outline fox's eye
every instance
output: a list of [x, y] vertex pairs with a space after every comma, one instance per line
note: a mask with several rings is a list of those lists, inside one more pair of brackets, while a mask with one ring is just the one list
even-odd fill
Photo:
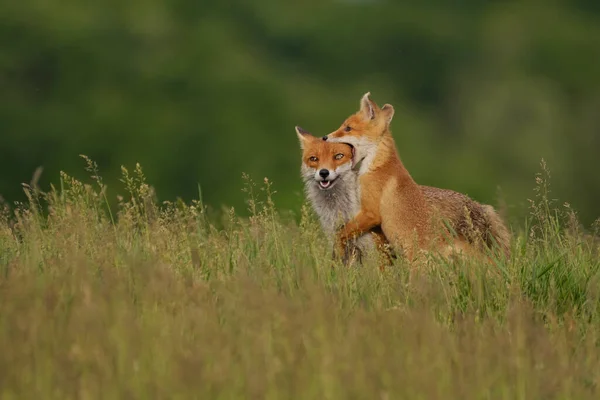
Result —
[[343, 158], [345, 156], [341, 153], [337, 153], [339, 154], [336, 154], [334, 158], [336, 159], [334, 160], [339, 160]]
[[309, 161], [314, 162], [318, 161], [318, 158], [314, 156], [311, 156], [309, 159]]
[[343, 129], [347, 132], [349, 132], [353, 129], [349, 126], [347, 126]]

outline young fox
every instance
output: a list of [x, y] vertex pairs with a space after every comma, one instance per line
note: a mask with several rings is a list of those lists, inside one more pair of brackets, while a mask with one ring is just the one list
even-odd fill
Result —
[[[444, 254], [455, 251], [470, 253], [481, 251], [485, 247], [493, 249], [496, 245], [505, 256], [509, 256], [510, 235], [502, 220], [491, 206], [481, 204], [462, 194], [453, 191], [417, 185], [399, 158], [390, 129], [390, 124], [394, 115], [394, 109], [389, 103], [380, 108], [370, 97], [370, 93], [365, 93], [360, 102], [360, 110], [346, 119], [339, 128], [322, 139], [331, 142], [350, 144], [354, 149], [354, 164], [362, 161], [359, 171], [360, 195], [360, 211], [338, 231], [338, 246], [343, 247], [348, 240], [380, 225], [388, 241], [396, 248], [402, 249], [409, 260], [422, 250], [439, 250]], [[447, 241], [451, 234], [455, 236], [451, 242]]]
[[[328, 237], [334, 237], [337, 227], [350, 220], [360, 209], [360, 200], [358, 174], [353, 168], [354, 152], [352, 146], [342, 143], [331, 143], [315, 137], [300, 127], [295, 128], [303, 151], [301, 173], [305, 186], [306, 195], [319, 218], [322, 227]], [[379, 226], [365, 230], [362, 234], [357, 236], [351, 246], [343, 248], [344, 259], [348, 259], [351, 251], [355, 252], [360, 263], [362, 254], [377, 247], [387, 258], [388, 263], [390, 262], [388, 254], [383, 249], [388, 243]]]

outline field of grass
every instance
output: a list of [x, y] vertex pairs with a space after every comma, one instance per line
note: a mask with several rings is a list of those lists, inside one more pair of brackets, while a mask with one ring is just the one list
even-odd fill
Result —
[[530, 218], [514, 228], [513, 259], [488, 265], [457, 261], [452, 264], [434, 260], [416, 271], [398, 260], [394, 266], [380, 273], [374, 261], [353, 269], [332, 264], [330, 252], [316, 220], [305, 206], [299, 222], [276, 211], [269, 181], [257, 185], [249, 181], [245, 189], [251, 218], [240, 218], [233, 209], [218, 218], [208, 214], [200, 201], [157, 204], [140, 168], [132, 172], [123, 171], [123, 194], [117, 209], [107, 207], [109, 195], [91, 160], [89, 185], [62, 174], [59, 186], [44, 194], [33, 185], [24, 187], [31, 200], [0, 216], [0, 399], [190, 398], [321, 399], [600, 399], [600, 267], [598, 239], [579, 228], [570, 209], [549, 200], [545, 175], [539, 175]]

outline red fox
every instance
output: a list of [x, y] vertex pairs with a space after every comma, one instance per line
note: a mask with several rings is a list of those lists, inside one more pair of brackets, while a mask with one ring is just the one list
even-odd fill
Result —
[[[348, 240], [380, 225], [388, 241], [397, 249], [402, 249], [409, 260], [413, 260], [417, 253], [429, 250], [438, 250], [447, 255], [447, 251], [480, 254], [484, 248], [500, 250], [502, 255], [509, 257], [510, 233], [493, 207], [481, 204], [462, 194], [453, 191], [418, 185], [413, 179], [399, 158], [390, 129], [390, 124], [394, 115], [394, 108], [389, 104], [380, 107], [370, 99], [370, 92], [361, 98], [359, 111], [347, 118], [339, 128], [322, 139], [330, 142], [350, 144], [354, 149], [354, 164], [362, 161], [359, 171], [360, 195], [360, 211], [338, 231], [338, 246], [343, 247]], [[455, 238], [448, 242], [449, 234]]]
[[[334, 238], [337, 228], [351, 219], [360, 209], [360, 199], [358, 177], [358, 172], [353, 168], [354, 150], [352, 146], [342, 143], [331, 143], [315, 137], [297, 125], [296, 130], [303, 153], [302, 158], [301, 174], [305, 185], [305, 193], [313, 209], [318, 216], [323, 229], [329, 238]], [[388, 243], [378, 225], [357, 236], [355, 240], [343, 249], [345, 264], [350, 257], [355, 256], [360, 264], [363, 255], [376, 247], [385, 258], [384, 263], [391, 264], [390, 254], [385, 247]]]

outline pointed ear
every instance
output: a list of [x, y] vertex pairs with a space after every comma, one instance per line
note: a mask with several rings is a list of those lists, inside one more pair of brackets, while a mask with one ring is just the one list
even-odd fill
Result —
[[309, 132], [298, 126], [296, 126], [295, 129], [300, 142], [300, 145], [301, 149], [304, 149], [305, 144], [309, 141], [313, 140], [315, 138]]
[[381, 114], [385, 119], [387, 125], [389, 125], [391, 122], [393, 118], [395, 111], [392, 105], [388, 104], [385, 104], [381, 109]]
[[360, 110], [363, 114], [366, 120], [371, 120], [375, 118], [375, 105], [371, 99], [370, 98], [370, 92], [366, 92], [361, 99], [360, 104]]

